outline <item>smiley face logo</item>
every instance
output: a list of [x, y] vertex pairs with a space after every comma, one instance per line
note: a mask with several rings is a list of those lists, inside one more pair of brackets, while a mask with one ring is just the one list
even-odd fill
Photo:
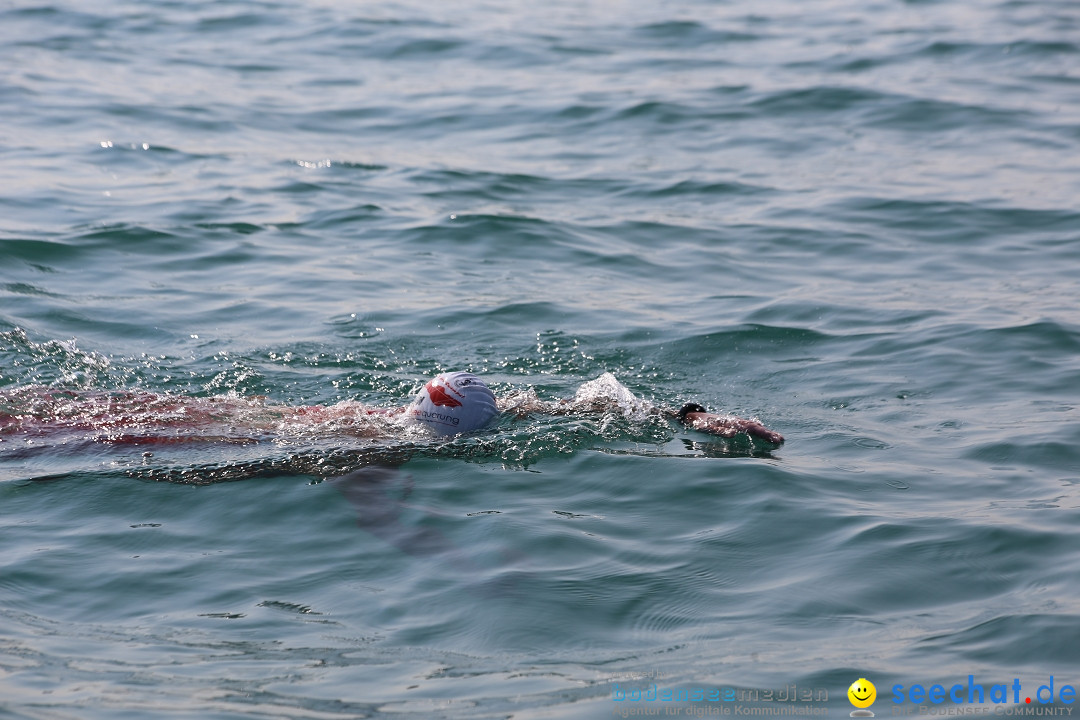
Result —
[[851, 703], [857, 708], [867, 708], [873, 704], [876, 698], [876, 688], [871, 682], [864, 678], [860, 678], [851, 685], [848, 690], [848, 697]]

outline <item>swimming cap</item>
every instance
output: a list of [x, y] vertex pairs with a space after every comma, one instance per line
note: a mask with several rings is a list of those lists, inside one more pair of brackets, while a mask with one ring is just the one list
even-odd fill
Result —
[[425, 426], [441, 435], [449, 435], [477, 430], [489, 424], [498, 414], [494, 394], [478, 376], [467, 372], [453, 372], [440, 374], [426, 384], [406, 410], [406, 416], [411, 421]]

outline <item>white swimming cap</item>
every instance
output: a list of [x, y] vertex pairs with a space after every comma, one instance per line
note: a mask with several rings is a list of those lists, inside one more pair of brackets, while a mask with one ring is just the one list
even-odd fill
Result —
[[406, 410], [406, 417], [413, 422], [421, 424], [441, 435], [450, 435], [472, 431], [485, 427], [498, 415], [494, 394], [478, 376], [467, 372], [453, 372], [440, 374], [426, 384]]

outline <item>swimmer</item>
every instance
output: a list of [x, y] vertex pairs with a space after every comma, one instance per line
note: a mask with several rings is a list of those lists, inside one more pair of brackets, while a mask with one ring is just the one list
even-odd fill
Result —
[[690, 429], [724, 438], [742, 435], [778, 446], [784, 443], [784, 437], [755, 421], [710, 412], [697, 403], [688, 403], [677, 411], [656, 407], [635, 397], [608, 372], [581, 387], [573, 399], [543, 402], [530, 390], [498, 399], [483, 380], [470, 372], [446, 372], [427, 382], [407, 407], [376, 408], [350, 400], [330, 406], [293, 407], [266, 403], [262, 399], [233, 397], [195, 398], [138, 391], [111, 393], [57, 390], [38, 386], [0, 391], [0, 436], [18, 434], [92, 433], [89, 439], [122, 444], [202, 442], [257, 442], [270, 436], [278, 437], [300, 429], [320, 429], [352, 436], [387, 437], [407, 426], [423, 428], [440, 437], [480, 431], [490, 426], [504, 413], [524, 417], [530, 414], [574, 415], [616, 413], [639, 417], [658, 415], [677, 422]]
[[[733, 438], [740, 434], [776, 445], [784, 444], [783, 436], [752, 420], [712, 413], [699, 404], [689, 403], [676, 411], [656, 407], [637, 399], [611, 375], [606, 373], [596, 381], [583, 387], [573, 399], [550, 402], [541, 401], [531, 391], [498, 399], [482, 379], [470, 372], [448, 372], [436, 376], [423, 387], [410, 405], [398, 408], [365, 408], [363, 412], [390, 418], [401, 416], [406, 424], [422, 426], [437, 435], [445, 436], [478, 431], [488, 427], [503, 413], [513, 413], [522, 418], [530, 413], [564, 415], [618, 412], [641, 415], [662, 415], [691, 429], [725, 438]], [[298, 410], [302, 413], [325, 413], [335, 411], [317, 406]], [[598, 384], [609, 392], [581, 392]]]
[[534, 412], [553, 414], [605, 413], [621, 410], [668, 417], [691, 429], [726, 438], [732, 438], [741, 433], [776, 445], [784, 444], [784, 437], [755, 421], [712, 413], [697, 403], [688, 403], [677, 411], [667, 410], [646, 404], [635, 398], [608, 373], [598, 380], [607, 381], [623, 391], [626, 397], [622, 403], [610, 394], [590, 397], [580, 391], [574, 399], [545, 404], [530, 394], [498, 400], [480, 377], [467, 372], [442, 373], [424, 386], [411, 405], [402, 410], [411, 421], [423, 424], [441, 435], [479, 430], [487, 426], [502, 412], [515, 411], [519, 416]]

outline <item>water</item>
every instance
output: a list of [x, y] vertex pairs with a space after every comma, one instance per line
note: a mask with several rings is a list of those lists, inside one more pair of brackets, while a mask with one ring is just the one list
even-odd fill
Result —
[[[1080, 325], [1076, 276], [1080, 261], [1080, 10], [1071, 2], [481, 3], [69, 2], [4, 4], [0, 18], [0, 390], [9, 396], [49, 389], [90, 396], [148, 393], [275, 405], [399, 404], [439, 369], [481, 372], [501, 395], [531, 390], [551, 401], [609, 373], [638, 398], [673, 408], [688, 400], [761, 420], [788, 437], [782, 449], [765, 451], [629, 416], [504, 418], [490, 433], [440, 443], [405, 437], [370, 443], [317, 424], [250, 443], [124, 444], [84, 435], [0, 435], [0, 716], [16, 718], [590, 718], [669, 709], [683, 715], [752, 706], [774, 712], [785, 688], [836, 718], [851, 711], [846, 687], [862, 676], [877, 684], [877, 715], [892, 714], [892, 686], [1023, 683], [1019, 704], [1053, 676], [1056, 690], [1079, 681]], [[660, 690], [722, 689], [738, 699], [684, 703], [616, 698], [654, 684]]]

